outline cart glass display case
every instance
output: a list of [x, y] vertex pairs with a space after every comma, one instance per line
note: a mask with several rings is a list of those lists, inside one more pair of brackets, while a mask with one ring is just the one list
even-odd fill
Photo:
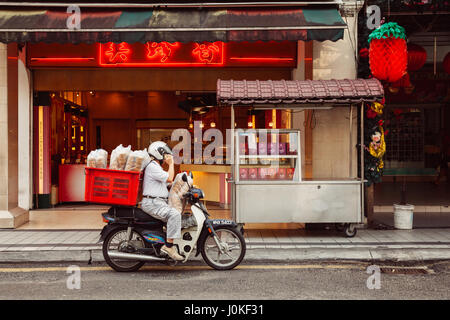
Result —
[[232, 193], [233, 201], [233, 218], [239, 223], [357, 223], [362, 222], [361, 195], [362, 180], [355, 178], [324, 180], [311, 179], [302, 180], [301, 167], [300, 131], [292, 129], [250, 129], [248, 130], [236, 130], [234, 142], [233, 189]]
[[248, 181], [253, 183], [258, 182], [264, 183], [277, 182], [297, 182], [301, 181], [300, 132], [293, 130], [278, 130], [253, 129], [249, 130], [236, 132], [236, 164], [236, 182], [243, 182]]

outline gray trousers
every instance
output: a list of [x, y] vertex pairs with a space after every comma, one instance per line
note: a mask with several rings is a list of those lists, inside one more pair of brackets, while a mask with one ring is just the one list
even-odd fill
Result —
[[155, 218], [163, 221], [167, 223], [167, 238], [174, 239], [181, 238], [181, 213], [174, 208], [169, 206], [167, 202], [162, 199], [158, 198], [151, 199], [147, 198], [143, 198], [141, 205], [142, 210], [151, 216]]

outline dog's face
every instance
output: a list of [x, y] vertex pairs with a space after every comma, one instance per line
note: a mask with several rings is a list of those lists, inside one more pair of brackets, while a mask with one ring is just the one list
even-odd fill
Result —
[[[175, 180], [179, 180], [178, 179], [184, 183], [188, 184], [190, 188], [191, 187], [193, 186], [193, 179], [192, 175], [191, 175], [186, 172], [183, 172], [178, 174]], [[187, 180], [185, 183], [183, 180], [183, 175], [185, 175]]]
[[188, 182], [187, 182], [189, 186], [189, 187], [193, 187], [193, 180], [192, 176], [188, 174], [187, 177]]

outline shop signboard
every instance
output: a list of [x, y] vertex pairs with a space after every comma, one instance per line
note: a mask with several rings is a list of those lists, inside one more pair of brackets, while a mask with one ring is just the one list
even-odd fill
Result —
[[194, 43], [182, 44], [179, 42], [169, 43], [171, 42], [148, 42], [144, 44], [137, 43], [133, 45], [126, 43], [117, 43], [99, 44], [98, 59], [99, 65], [103, 67], [143, 67], [150, 66], [161, 67], [204, 66], [224, 66], [224, 42], [204, 43]]
[[80, 67], [111, 68], [170, 67], [168, 68], [187, 67], [217, 68], [226, 67], [283, 67], [292, 68], [297, 66], [297, 42], [278, 42], [273, 41], [267, 42], [248, 42], [244, 43], [232, 42], [225, 43], [220, 41], [214, 42], [190, 42], [186, 43], [176, 42], [164, 42], [130, 43], [117, 43], [113, 42], [90, 44], [59, 44], [55, 43], [49, 44], [45, 43], [27, 44], [28, 67], [32, 68], [47, 67]]

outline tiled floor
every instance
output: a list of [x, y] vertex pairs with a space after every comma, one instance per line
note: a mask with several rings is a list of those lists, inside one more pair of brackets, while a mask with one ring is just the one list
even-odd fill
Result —
[[[438, 205], [443, 206], [443, 205], [450, 206], [450, 184], [443, 181], [437, 186], [430, 182], [406, 182], [406, 201], [416, 206], [434, 206]], [[379, 184], [375, 184], [374, 197], [375, 205], [387, 205], [391, 206], [395, 203], [399, 203], [401, 199], [402, 182], [400, 181], [395, 183], [391, 182], [383, 182]]]
[[[265, 230], [252, 229], [246, 231], [244, 236], [249, 248], [294, 248], [301, 247], [305, 248], [318, 247], [335, 248], [376, 246], [423, 247], [429, 246], [446, 248], [450, 248], [450, 229], [379, 230], [359, 229], [357, 235], [353, 238], [347, 238], [333, 230], [321, 231], [299, 230]], [[0, 230], [0, 251], [19, 251], [78, 250], [101, 249], [101, 244], [97, 243], [100, 230], [67, 231], [45, 230], [39, 231], [17, 230]]]
[[[422, 212], [418, 212], [414, 211], [413, 216], [413, 228], [450, 228], [450, 212], [436, 212], [432, 213]], [[391, 212], [374, 212], [374, 220], [379, 223], [394, 228], [394, 215], [391, 210]]]
[[[19, 227], [18, 230], [68, 230], [75, 229], [86, 230], [99, 229], [103, 228], [104, 224], [102, 220], [101, 214], [106, 211], [110, 207], [100, 206], [75, 205], [71, 204], [49, 209], [30, 210], [29, 222]], [[303, 224], [295, 223], [293, 224], [281, 223], [275, 224], [248, 224], [246, 227], [250, 229], [270, 228], [275, 229], [297, 229], [303, 226]], [[227, 209], [223, 209], [217, 206], [208, 205], [208, 209], [212, 219], [231, 219], [231, 210]]]
[[[101, 217], [101, 213], [106, 211], [109, 207], [100, 205], [72, 204], [66, 204], [55, 208], [30, 211], [30, 217], [29, 222], [19, 227], [18, 230], [42, 230], [46, 229], [59, 230], [66, 229], [93, 230], [102, 228], [104, 224]], [[450, 184], [443, 182], [438, 186], [425, 182], [423, 183], [411, 182], [406, 184], [407, 198], [408, 202], [415, 205], [414, 220], [414, 228], [450, 227]], [[388, 227], [394, 227], [392, 205], [400, 200], [401, 183], [384, 182], [375, 186], [375, 217], [376, 221]], [[246, 224], [247, 230], [258, 229], [278, 229], [295, 230], [305, 226], [299, 223], [297, 224]], [[215, 206], [207, 206], [213, 219], [223, 218], [227, 219], [231, 219], [231, 211]]]

